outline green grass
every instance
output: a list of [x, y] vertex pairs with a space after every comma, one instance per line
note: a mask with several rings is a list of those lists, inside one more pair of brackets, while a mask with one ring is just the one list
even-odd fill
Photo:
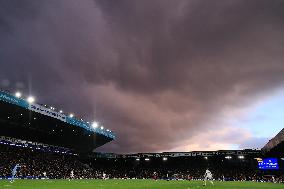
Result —
[[208, 183], [208, 186], [204, 187], [202, 185], [202, 181], [165, 181], [143, 180], [74, 180], [70, 181], [66, 180], [17, 180], [12, 184], [7, 180], [0, 180], [0, 189], [199, 189], [203, 188], [222, 189], [280, 189], [284, 189], [284, 184], [263, 183], [247, 182], [215, 182], [214, 186]]

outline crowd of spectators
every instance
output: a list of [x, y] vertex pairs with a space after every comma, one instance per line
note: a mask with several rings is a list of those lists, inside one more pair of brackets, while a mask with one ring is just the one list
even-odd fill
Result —
[[154, 172], [158, 179], [171, 180], [202, 180], [206, 169], [209, 169], [212, 173], [215, 180], [224, 181], [239, 181], [274, 182], [284, 182], [283, 172], [279, 171], [266, 172], [258, 170], [253, 159], [248, 160], [222, 161], [221, 158], [216, 158], [212, 160], [205, 160], [201, 157], [186, 158], [182, 157], [167, 159], [167, 161], [163, 161], [162, 158], [151, 158], [149, 162], [142, 159], [138, 161], [134, 159], [101, 159], [93, 160], [91, 166], [97, 171], [106, 173], [109, 178], [127, 178], [148, 179], [154, 178]]
[[218, 159], [206, 160], [200, 157], [195, 157], [190, 159], [186, 158], [172, 158], [165, 161], [158, 158], [154, 158], [148, 161], [132, 158], [121, 158], [117, 159], [113, 158], [95, 158], [91, 159], [85, 158], [75, 155], [57, 153], [45, 152], [39, 150], [5, 145], [0, 145], [0, 178], [10, 178], [12, 167], [18, 164], [22, 165], [18, 172], [17, 177], [22, 178], [68, 179], [72, 170], [76, 179], [151, 179], [155, 178], [169, 180], [175, 179], [192, 180], [202, 180], [204, 176], [204, 172], [208, 168], [213, 174], [214, 179], [222, 181], [235, 181], [280, 182], [284, 181], [283, 172], [279, 171], [270, 173], [258, 171], [253, 162], [253, 158], [249, 160], [225, 161]]
[[71, 155], [67, 155], [55, 153], [48, 153], [38, 150], [28, 148], [14, 147], [9, 146], [5, 145], [0, 145], [0, 177], [7, 177], [11, 176], [11, 169], [17, 164], [22, 165], [18, 172], [18, 177], [40, 178], [45, 176], [52, 179], [67, 178], [69, 177], [71, 170], [77, 171], [75, 172], [82, 177], [88, 178], [91, 169], [86, 166], [88, 165], [83, 164], [79, 161], [77, 156]]

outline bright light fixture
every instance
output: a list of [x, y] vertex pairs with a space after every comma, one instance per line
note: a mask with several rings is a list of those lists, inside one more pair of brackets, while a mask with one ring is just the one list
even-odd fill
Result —
[[93, 129], [94, 128], [97, 128], [98, 126], [98, 122], [94, 121], [92, 124]]
[[27, 99], [28, 103], [33, 103], [35, 100], [36, 99], [32, 96], [29, 96]]
[[18, 99], [19, 98], [23, 95], [19, 92], [16, 92], [15, 95]]
[[75, 117], [74, 116], [72, 113], [68, 116], [71, 118]]
[[101, 130], [105, 129], [103, 128], [105, 127], [101, 126]]
[[60, 109], [59, 113], [63, 113], [62, 109], [61, 111]]

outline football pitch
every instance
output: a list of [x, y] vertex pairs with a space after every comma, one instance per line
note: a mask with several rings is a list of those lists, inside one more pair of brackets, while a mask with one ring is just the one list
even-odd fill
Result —
[[222, 189], [284, 189], [284, 184], [263, 183], [247, 182], [215, 182], [214, 186], [208, 184], [207, 186], [203, 186], [201, 181], [165, 181], [143, 180], [74, 180], [70, 181], [66, 180], [17, 180], [13, 183], [11, 183], [7, 180], [0, 180], [0, 189], [199, 189], [203, 188]]

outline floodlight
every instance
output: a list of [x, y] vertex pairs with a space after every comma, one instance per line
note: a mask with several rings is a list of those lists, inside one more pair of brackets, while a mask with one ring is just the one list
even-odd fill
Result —
[[72, 113], [68, 116], [71, 118], [75, 117], [74, 116]]
[[98, 126], [98, 122], [94, 121], [92, 124], [93, 129], [94, 128], [97, 128]]
[[15, 95], [18, 99], [19, 98], [23, 95], [19, 92], [16, 92]]
[[35, 100], [35, 98], [33, 96], [29, 96], [27, 99], [28, 103], [30, 103], [30, 104], [34, 102]]

